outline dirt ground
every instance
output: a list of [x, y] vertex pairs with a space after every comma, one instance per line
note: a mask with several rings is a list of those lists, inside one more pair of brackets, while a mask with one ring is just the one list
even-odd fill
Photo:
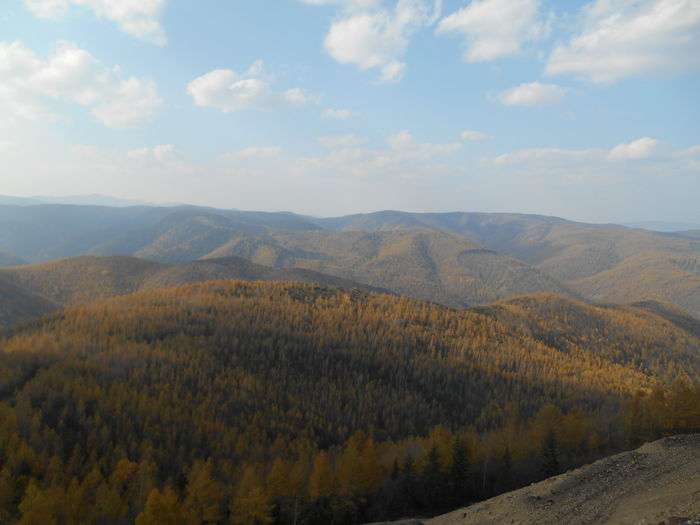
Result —
[[429, 525], [461, 525], [520, 524], [555, 525], [621, 524], [646, 525], [700, 523], [700, 434], [671, 437], [647, 444], [634, 451], [622, 453], [529, 486], [436, 518], [414, 522]]

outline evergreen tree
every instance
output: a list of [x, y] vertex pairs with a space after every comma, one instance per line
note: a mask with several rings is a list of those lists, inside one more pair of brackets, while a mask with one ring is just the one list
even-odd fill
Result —
[[457, 438], [454, 442], [452, 455], [453, 460], [449, 476], [451, 487], [452, 500], [455, 506], [463, 505], [472, 500], [471, 488], [470, 469], [467, 448], [461, 439]]
[[550, 477], [558, 474], [560, 470], [559, 457], [559, 447], [556, 435], [554, 431], [550, 430], [546, 435], [543, 443], [541, 455], [541, 471], [544, 477]]

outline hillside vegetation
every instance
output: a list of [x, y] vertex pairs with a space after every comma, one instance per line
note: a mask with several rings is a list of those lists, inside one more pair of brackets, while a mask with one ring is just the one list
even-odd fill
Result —
[[693, 232], [663, 233], [612, 225], [587, 224], [534, 215], [469, 213], [424, 213], [383, 212], [327, 219], [310, 218], [288, 213], [249, 212], [190, 207], [163, 208], [147, 207], [114, 208], [83, 206], [38, 205], [34, 206], [0, 206], [0, 249], [32, 262], [82, 255], [128, 255], [162, 263], [179, 263], [235, 255], [269, 267], [308, 269], [456, 307], [486, 303], [524, 293], [552, 292], [591, 300], [622, 303], [651, 300], [673, 303], [700, 318], [699, 267], [700, 241]]
[[[700, 425], [700, 391], [689, 383], [666, 387], [667, 372], [692, 378], [700, 376], [700, 342], [692, 330], [643, 307], [601, 308], [547, 295], [526, 297], [478, 311], [459, 311], [406, 298], [312, 285], [219, 281], [137, 293], [64, 310], [0, 342], [0, 521], [12, 523], [125, 523], [162, 523], [164, 515], [192, 523], [359, 523], [404, 512], [429, 512], [481, 498], [658, 433]], [[560, 312], [549, 321], [540, 312]]]
[[262, 266], [241, 258], [232, 257], [177, 264], [166, 264], [130, 257], [105, 257], [83, 256], [74, 258], [12, 268], [0, 269], [0, 279], [8, 289], [7, 293], [0, 295], [0, 308], [7, 310], [7, 315], [0, 319], [0, 325], [9, 325], [16, 321], [39, 316], [60, 305], [71, 305], [84, 304], [95, 300], [132, 293], [137, 291], [212, 280], [233, 279], [307, 282], [368, 291], [379, 290], [344, 279], [311, 271], [299, 269], [275, 269]]
[[544, 291], [574, 295], [566, 287], [539, 271], [519, 261], [483, 248], [459, 236], [432, 230], [382, 231], [370, 233], [354, 231], [337, 233], [320, 230], [314, 232], [271, 234], [265, 240], [237, 239], [214, 252], [214, 255], [238, 255], [269, 266], [305, 268], [389, 289], [397, 293], [459, 307], [489, 302], [516, 294]]
[[42, 297], [31, 293], [19, 287], [0, 276], [0, 336], [3, 328], [9, 326], [41, 316], [55, 309], [57, 305]]

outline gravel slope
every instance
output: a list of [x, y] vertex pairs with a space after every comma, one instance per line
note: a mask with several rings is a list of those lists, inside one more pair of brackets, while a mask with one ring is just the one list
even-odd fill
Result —
[[700, 434], [669, 437], [647, 444], [636, 450], [612, 456], [583, 467], [451, 513], [421, 522], [426, 525], [549, 524], [585, 525], [592, 524], [625, 524], [644, 525], [700, 523]]

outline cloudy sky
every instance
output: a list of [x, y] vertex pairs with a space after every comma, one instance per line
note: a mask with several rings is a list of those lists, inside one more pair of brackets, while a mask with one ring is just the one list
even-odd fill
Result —
[[420, 211], [512, 211], [550, 214], [595, 222], [653, 220], [700, 222], [700, 0], [106, 0], [3, 0], [0, 9], [0, 194], [25, 196], [99, 193], [158, 202], [184, 202], [229, 208], [294, 211], [322, 215], [389, 209]]

